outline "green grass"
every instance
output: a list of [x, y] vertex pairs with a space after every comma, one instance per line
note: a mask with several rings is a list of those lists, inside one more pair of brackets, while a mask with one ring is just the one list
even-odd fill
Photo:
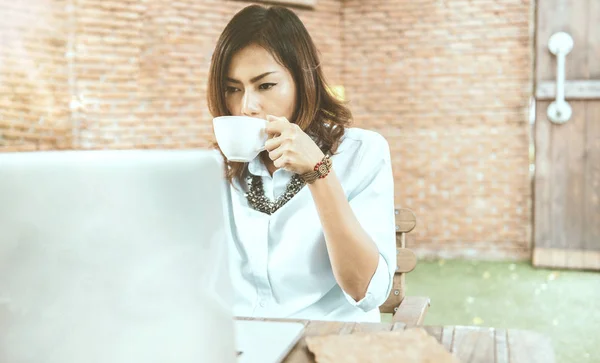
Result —
[[489, 327], [526, 329], [540, 332], [551, 339], [558, 363], [577, 362], [600, 362], [600, 273], [592, 272], [550, 270], [534, 268], [528, 263], [494, 262], [451, 260], [419, 261], [417, 268], [406, 276], [407, 296], [428, 296], [431, 300], [431, 306], [425, 318], [425, 325], [477, 325]]

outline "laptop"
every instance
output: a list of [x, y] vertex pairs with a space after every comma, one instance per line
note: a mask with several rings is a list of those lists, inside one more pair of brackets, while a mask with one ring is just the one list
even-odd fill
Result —
[[96, 362], [100, 363], [163, 362], [277, 362], [282, 360], [303, 334], [303, 324], [235, 320], [232, 311], [232, 290], [227, 267], [227, 247], [223, 208], [224, 188], [221, 165], [213, 152], [198, 150], [103, 150], [99, 151], [63, 151], [0, 153], [0, 362], [45, 363]]

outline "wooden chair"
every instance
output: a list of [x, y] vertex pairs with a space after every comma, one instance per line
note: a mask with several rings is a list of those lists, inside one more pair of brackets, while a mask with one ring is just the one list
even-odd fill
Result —
[[422, 325], [426, 313], [430, 305], [430, 299], [426, 297], [419, 297], [405, 296], [405, 275], [411, 271], [416, 267], [417, 259], [414, 252], [406, 248], [406, 234], [413, 230], [416, 225], [416, 216], [411, 210], [404, 208], [395, 209], [396, 221], [397, 268], [393, 281], [393, 286], [390, 295], [384, 304], [380, 308], [380, 312], [393, 314], [393, 322], [401, 322], [409, 326]]

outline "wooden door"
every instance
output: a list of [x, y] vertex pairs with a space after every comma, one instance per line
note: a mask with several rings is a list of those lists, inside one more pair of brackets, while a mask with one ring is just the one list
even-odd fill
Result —
[[[535, 65], [536, 103], [535, 137], [536, 154], [534, 188], [534, 238], [533, 265], [540, 266], [600, 270], [600, 0], [544, 0], [537, 2]], [[572, 50], [565, 57], [565, 79], [564, 96], [573, 111], [570, 119], [563, 124], [552, 123], [547, 113], [548, 106], [556, 98], [557, 57], [548, 50], [549, 38], [557, 32], [566, 32], [573, 38]]]

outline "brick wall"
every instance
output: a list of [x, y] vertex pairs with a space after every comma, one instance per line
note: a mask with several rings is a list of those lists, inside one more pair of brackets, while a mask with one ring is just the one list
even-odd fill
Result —
[[[151, 1], [127, 0], [120, 1], [82, 0], [72, 3], [65, 0], [32, 0], [32, 6], [8, 0], [0, 0], [0, 16], [10, 20], [0, 26], [2, 39], [8, 39], [11, 46], [0, 48], [0, 147], [4, 150], [27, 150], [53, 148], [181, 148], [204, 147], [210, 144], [212, 129], [206, 103], [206, 82], [210, 60], [215, 43], [221, 31], [232, 16], [250, 2], [219, 0]], [[340, 83], [342, 66], [341, 37], [341, 2], [337, 0], [320, 0], [315, 9], [296, 9], [321, 51], [326, 71], [332, 82]], [[57, 141], [55, 134], [64, 134], [68, 129], [69, 139]]]
[[[525, 257], [529, 249], [531, 191], [528, 174], [528, 141], [527, 108], [531, 87], [531, 5], [529, 0], [429, 1], [387, 0], [318, 0], [315, 10], [295, 8], [320, 48], [325, 72], [333, 85], [344, 85], [357, 126], [377, 130], [391, 143], [396, 181], [396, 204], [414, 209], [418, 216], [418, 228], [409, 235], [408, 244], [423, 256], [472, 256], [480, 258]], [[33, 0], [25, 6], [9, 0], [0, 0], [1, 31], [0, 66], [0, 150], [25, 150], [61, 148], [186, 148], [207, 146], [211, 139], [210, 117], [205, 104], [206, 80], [210, 58], [217, 37], [232, 15], [250, 2], [226, 0], [189, 0], [179, 1]]]
[[9, 0], [0, 0], [0, 150], [20, 150], [53, 149], [70, 145], [72, 131], [69, 115], [69, 63], [66, 56], [68, 44], [67, 26], [69, 18], [65, 9], [66, 1], [52, 0], [43, 1], [35, 0], [24, 2]]
[[532, 87], [531, 72], [532, 55], [530, 30], [531, 6], [529, 0], [486, 0], [472, 1], [346, 0], [343, 9], [345, 69], [343, 81], [358, 125], [377, 130], [387, 137], [392, 149], [396, 187], [396, 204], [415, 210], [419, 225], [409, 237], [408, 247], [418, 249], [421, 255], [496, 257], [526, 257], [530, 242], [530, 191], [528, 150], [529, 136], [527, 109]]
[[[212, 131], [209, 112], [206, 107], [206, 82], [211, 55], [219, 34], [231, 17], [248, 3], [237, 1], [210, 0], [200, 1], [141, 1], [133, 0], [110, 3], [86, 0], [78, 2], [78, 10], [82, 15], [77, 17], [76, 64], [77, 92], [81, 98], [81, 110], [74, 121], [80, 125], [80, 147], [86, 148], [135, 146], [139, 148], [168, 147], [205, 147], [210, 143]], [[331, 0], [319, 2], [319, 6], [313, 11], [299, 11], [307, 26], [314, 31], [317, 42], [324, 51], [324, 57], [331, 69], [337, 65], [341, 70], [340, 2]], [[339, 71], [331, 73], [339, 79]]]

